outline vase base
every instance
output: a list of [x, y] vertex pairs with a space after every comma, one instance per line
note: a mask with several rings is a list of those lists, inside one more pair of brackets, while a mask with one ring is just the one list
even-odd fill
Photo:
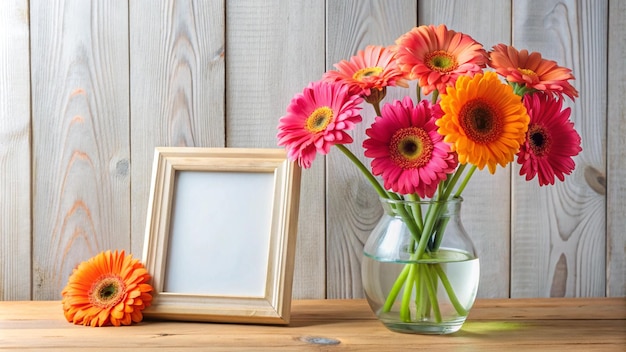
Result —
[[398, 322], [388, 322], [382, 321], [383, 325], [390, 330], [395, 332], [411, 334], [440, 335], [453, 333], [460, 330], [465, 320], [457, 321], [441, 323], [429, 322], [412, 322], [408, 323]]

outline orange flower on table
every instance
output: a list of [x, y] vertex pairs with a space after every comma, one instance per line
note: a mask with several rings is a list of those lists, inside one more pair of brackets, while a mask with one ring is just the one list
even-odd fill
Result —
[[428, 94], [434, 90], [444, 92], [447, 86], [452, 86], [459, 76], [471, 76], [482, 71], [488, 61], [488, 56], [482, 45], [466, 34], [447, 29], [443, 24], [436, 27], [433, 25], [416, 27], [398, 38], [394, 47], [396, 54], [396, 60], [399, 67], [405, 74], [406, 78], [411, 80], [418, 79], [419, 85], [423, 90], [424, 94]]
[[116, 326], [129, 325], [133, 322], [140, 322], [143, 318], [142, 310], [149, 306], [152, 300], [151, 292], [153, 288], [148, 283], [150, 276], [141, 262], [137, 259], [133, 259], [131, 255], [125, 255], [124, 251], [118, 252], [105, 251], [78, 265], [71, 275], [66, 286], [62, 292], [62, 303], [65, 317], [69, 322], [82, 325], [99, 326], [112, 325]]
[[511, 46], [503, 44], [499, 44], [494, 46], [492, 51], [489, 54], [491, 59], [489, 65], [494, 69], [509, 82], [514, 84], [521, 95], [534, 90], [542, 91], [555, 94], [559, 96], [566, 95], [573, 100], [578, 97], [578, 91], [567, 81], [575, 78], [569, 68], [559, 66], [555, 61], [543, 59], [540, 53], [536, 52], [528, 53], [526, 49], [519, 51]]
[[457, 152], [460, 164], [470, 163], [482, 170], [486, 165], [491, 174], [495, 173], [496, 165], [506, 166], [510, 162], [514, 160], [515, 155], [524, 141], [529, 121], [529, 117], [520, 97], [515, 94], [510, 86], [500, 81], [495, 72], [487, 72], [473, 77], [461, 76], [456, 82], [455, 87], [449, 87], [441, 97], [439, 114], [440, 118], [435, 122], [439, 127], [438, 132], [444, 135], [444, 140], [451, 144], [452, 150]]
[[350, 94], [355, 94], [363, 96], [367, 101], [377, 102], [383, 99], [385, 94], [385, 88], [389, 86], [396, 86], [409, 87], [403, 78], [403, 74], [399, 69], [394, 58], [394, 53], [388, 48], [381, 46], [369, 45], [348, 60], [342, 60], [333, 66], [337, 69], [327, 71], [323, 76], [323, 80], [329, 82], [340, 82], [348, 86]]

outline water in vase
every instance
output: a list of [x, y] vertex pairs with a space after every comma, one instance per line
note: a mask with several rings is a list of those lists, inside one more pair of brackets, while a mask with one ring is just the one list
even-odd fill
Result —
[[381, 321], [390, 329], [404, 332], [408, 329], [418, 329], [423, 333], [448, 333], [458, 330], [466, 319], [467, 313], [475, 300], [479, 279], [479, 260], [466, 252], [442, 248], [434, 259], [427, 259], [414, 262], [404, 261], [384, 261], [365, 255], [363, 261], [363, 284], [368, 302]]

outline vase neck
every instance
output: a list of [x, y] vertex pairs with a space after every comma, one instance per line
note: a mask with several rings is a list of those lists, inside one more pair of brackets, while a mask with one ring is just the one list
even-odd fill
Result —
[[383, 208], [387, 214], [396, 215], [399, 207], [403, 207], [404, 210], [413, 209], [417, 209], [417, 206], [423, 212], [429, 211], [429, 209], [439, 209], [439, 215], [454, 216], [460, 214], [461, 205], [464, 199], [460, 198], [452, 198], [444, 201], [430, 200], [419, 200], [415, 201], [409, 200], [395, 200], [383, 198], [380, 199]]

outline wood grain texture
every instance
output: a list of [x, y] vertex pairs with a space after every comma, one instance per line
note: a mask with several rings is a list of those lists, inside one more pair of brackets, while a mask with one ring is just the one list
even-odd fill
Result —
[[33, 126], [33, 299], [57, 299], [71, 272], [76, 265], [103, 250], [129, 248], [130, 211], [128, 118], [128, 15], [125, 1], [97, 1], [89, 2], [77, 1], [31, 1], [32, 74], [33, 86], [32, 96]]
[[[326, 251], [327, 265], [327, 298], [346, 298], [363, 297], [361, 278], [361, 262], [363, 245], [382, 214], [382, 209], [377, 195], [370, 184], [350, 161], [338, 150], [332, 150], [326, 159], [327, 163], [327, 224], [326, 235], [327, 247]], [[368, 45], [392, 45], [395, 39], [416, 25], [416, 1], [352, 1], [333, 1], [327, 3], [327, 26], [326, 69], [334, 69], [332, 65], [342, 60], [347, 60]], [[363, 122], [356, 127], [351, 134], [355, 142], [347, 146], [360, 160], [369, 165], [363, 155], [362, 143], [365, 138], [365, 130], [374, 120], [375, 114], [372, 108], [364, 103], [362, 112]], [[391, 88], [385, 101], [392, 101], [406, 94], [406, 90], [399, 88], [394, 92]]]
[[[564, 184], [539, 188], [536, 182], [524, 182], [517, 168], [497, 170], [495, 177], [484, 171], [474, 176], [464, 195], [462, 219], [476, 245], [481, 261], [480, 297], [584, 296], [626, 296], [625, 169], [626, 129], [624, 107], [626, 9], [623, 0], [506, 1], [414, 0], [391, 1], [357, 0], [336, 1], [240, 0], [110, 0], [10, 0], [0, 4], [0, 299], [57, 299], [73, 266], [104, 249], [126, 249], [138, 256], [142, 251], [154, 146], [276, 147], [276, 125], [292, 97], [339, 60], [348, 58], [369, 43], [388, 44], [416, 24], [442, 23], [471, 35], [488, 47], [498, 42], [511, 43], [573, 68], [581, 98], [571, 104], [573, 120], [583, 139], [583, 153], [575, 158], [577, 168]], [[338, 150], [327, 157], [318, 156], [312, 168], [303, 171], [302, 197], [294, 283], [295, 298], [361, 297], [360, 264], [362, 246], [382, 210], [371, 187]], [[354, 152], [360, 156], [364, 130], [374, 116], [365, 106], [365, 120], [355, 132]], [[401, 90], [390, 91], [387, 100], [402, 96]]]
[[146, 225], [146, 214], [154, 149], [158, 146], [223, 147], [225, 142], [224, 118], [225, 70], [224, 49], [225, 45], [224, 0], [194, 1], [176, 1], [172, 0], [152, 1], [141, 0], [130, 2], [130, 48], [131, 120], [132, 228], [132, 253], [141, 253]]
[[459, 332], [447, 336], [402, 334], [389, 331], [374, 317], [365, 300], [309, 300], [293, 302], [292, 319], [288, 327], [241, 324], [214, 324], [147, 320], [129, 327], [115, 328], [94, 328], [72, 325], [65, 321], [59, 302], [0, 302], [0, 328], [2, 332], [2, 347], [13, 350], [27, 351], [31, 350], [100, 351], [105, 340], [108, 348], [138, 351], [197, 351], [215, 350], [236, 351], [310, 351], [343, 350], [376, 351], [411, 350], [422, 351], [549, 351], [622, 352], [626, 346], [626, 302], [623, 298], [581, 299], [561, 299], [478, 300], [467, 321]]
[[[508, 297], [510, 277], [510, 230], [511, 208], [510, 185], [511, 166], [504, 168], [499, 167], [493, 175], [486, 169], [475, 173], [463, 194], [464, 200], [461, 213], [463, 224], [474, 243], [480, 260], [480, 283], [478, 297]], [[485, 0], [468, 2], [455, 0], [445, 1], [419, 1], [419, 24], [446, 24], [448, 28], [468, 34], [483, 45], [486, 50], [490, 50], [497, 43], [511, 44], [511, 2]]]
[[[227, 65], [227, 147], [277, 147], [276, 130], [280, 116], [284, 115], [290, 99], [311, 81], [319, 80], [324, 69], [324, 1], [299, 1], [277, 0], [261, 2], [254, 0], [227, 1], [227, 36], [228, 42]], [[304, 171], [302, 181], [293, 293], [295, 298], [325, 298], [324, 184], [324, 166], [321, 159], [313, 167]]]
[[626, 2], [618, 0], [609, 0], [608, 41], [608, 78], [607, 145], [607, 235], [607, 296], [626, 296], [626, 215], [626, 175], [626, 169], [623, 164], [626, 159], [626, 101], [623, 96], [626, 89], [626, 81], [623, 74], [626, 70]]
[[26, 300], [31, 298], [31, 232], [30, 210], [31, 202], [30, 180], [31, 176], [30, 159], [30, 69], [28, 0], [11, 0], [0, 5], [0, 259], [0, 300]]
[[606, 213], [605, 203], [606, 183], [606, 150], [607, 22], [608, 16], [607, 1], [546, 1], [538, 3], [515, 0], [513, 7], [513, 46], [541, 52], [543, 57], [557, 61], [560, 65], [572, 68], [576, 79], [574, 83], [581, 96], [573, 104], [567, 99], [567, 105], [572, 107], [572, 120], [582, 138], [583, 152], [575, 158], [576, 170], [562, 183], [540, 188], [535, 180], [526, 183], [520, 176], [514, 179], [514, 202], [512, 244], [511, 297], [572, 296], [603, 296], [605, 292]]

